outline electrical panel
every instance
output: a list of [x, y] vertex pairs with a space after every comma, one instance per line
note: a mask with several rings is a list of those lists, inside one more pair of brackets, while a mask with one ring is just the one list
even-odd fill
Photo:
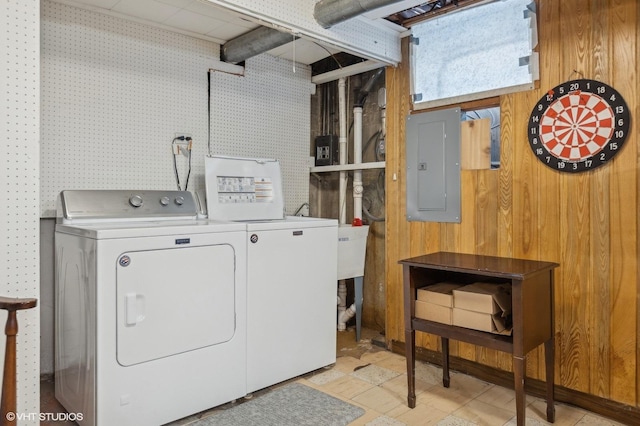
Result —
[[461, 108], [450, 109], [411, 115], [406, 118], [406, 171], [407, 183], [406, 204], [408, 221], [461, 222], [460, 208], [461, 204], [460, 171], [460, 132]]
[[322, 135], [315, 138], [315, 166], [321, 166], [334, 165], [339, 163], [339, 156], [338, 152], [339, 146], [339, 139], [337, 135]]

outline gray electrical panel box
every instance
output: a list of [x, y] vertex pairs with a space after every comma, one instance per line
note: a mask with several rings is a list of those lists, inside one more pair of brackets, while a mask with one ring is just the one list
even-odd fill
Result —
[[460, 132], [461, 112], [459, 108], [409, 115], [406, 120], [406, 174], [407, 184], [406, 203], [408, 221], [449, 222], [461, 223], [460, 208], [461, 204], [460, 169]]

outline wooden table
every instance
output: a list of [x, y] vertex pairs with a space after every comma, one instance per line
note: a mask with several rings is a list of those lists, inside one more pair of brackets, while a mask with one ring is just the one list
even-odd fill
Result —
[[[415, 388], [415, 330], [440, 336], [442, 343], [443, 365], [443, 385], [449, 388], [449, 338], [513, 354], [513, 369], [516, 400], [517, 426], [525, 425], [525, 401], [524, 384], [527, 353], [541, 344], [545, 347], [547, 421], [554, 422], [555, 415], [554, 402], [554, 329], [553, 306], [553, 273], [558, 263], [444, 252], [439, 252], [398, 261], [403, 265], [405, 334], [408, 383], [408, 406], [413, 409], [416, 403]], [[418, 288], [444, 281], [459, 282], [463, 284], [481, 281], [512, 284], [512, 308], [513, 330], [511, 336], [499, 335], [415, 318], [415, 302]]]

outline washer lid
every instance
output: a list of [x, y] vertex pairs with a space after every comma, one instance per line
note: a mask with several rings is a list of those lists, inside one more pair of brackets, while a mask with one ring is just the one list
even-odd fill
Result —
[[219, 220], [268, 220], [284, 218], [284, 197], [280, 163], [274, 159], [214, 156], [205, 158], [205, 179], [207, 206], [209, 218]]

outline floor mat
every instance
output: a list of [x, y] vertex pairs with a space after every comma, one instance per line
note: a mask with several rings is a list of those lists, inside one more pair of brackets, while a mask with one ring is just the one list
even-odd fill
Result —
[[365, 413], [364, 409], [357, 407], [314, 389], [298, 383], [293, 383], [275, 389], [242, 404], [224, 411], [217, 412], [190, 425], [201, 426], [327, 426], [345, 426]]

